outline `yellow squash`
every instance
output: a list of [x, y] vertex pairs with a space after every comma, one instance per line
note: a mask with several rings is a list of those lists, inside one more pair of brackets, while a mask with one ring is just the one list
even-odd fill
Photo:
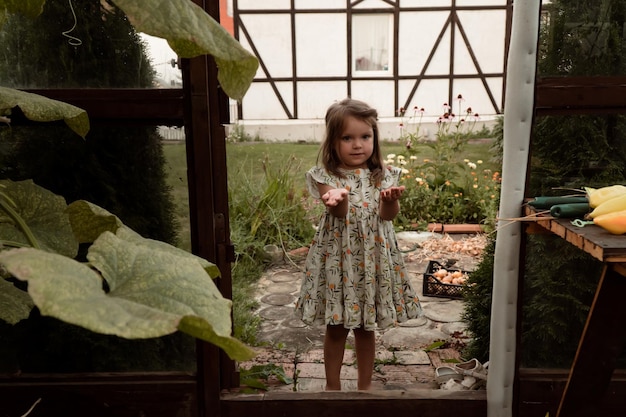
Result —
[[605, 201], [596, 207], [591, 211], [588, 216], [593, 219], [599, 216], [610, 213], [619, 211], [626, 210], [626, 194], [623, 194]]
[[587, 187], [585, 189], [588, 199], [590, 207], [593, 209], [597, 207], [603, 203], [609, 200], [622, 195], [626, 195], [626, 186], [617, 184], [596, 189]]
[[626, 233], [626, 210], [622, 210], [605, 214], [598, 216], [593, 219], [594, 223], [599, 226], [606, 230], [611, 234], [620, 235]]

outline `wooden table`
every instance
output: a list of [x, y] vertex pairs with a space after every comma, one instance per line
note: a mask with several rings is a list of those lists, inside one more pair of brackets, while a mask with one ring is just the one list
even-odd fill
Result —
[[571, 219], [556, 219], [547, 216], [544, 220], [540, 218], [532, 223], [528, 232], [532, 234], [532, 228], [539, 228], [547, 230], [555, 234], [601, 261], [604, 265], [596, 291], [560, 403], [556, 417], [575, 417], [589, 416], [598, 417], [594, 410], [603, 397], [609, 385], [618, 358], [626, 344], [626, 269], [626, 235], [613, 235], [598, 226], [592, 225], [577, 227], [571, 224]]

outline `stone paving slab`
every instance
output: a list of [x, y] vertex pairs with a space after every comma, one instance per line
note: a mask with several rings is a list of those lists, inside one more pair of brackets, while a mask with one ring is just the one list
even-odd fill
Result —
[[[421, 239], [432, 238], [434, 234], [429, 232], [422, 234], [398, 234], [399, 244], [406, 252], [405, 261], [411, 277], [411, 282], [420, 297], [425, 315], [401, 324], [397, 327], [376, 332], [377, 348], [373, 389], [438, 389], [434, 373], [435, 367], [461, 360], [457, 351], [453, 349], [425, 352], [424, 348], [440, 341], [450, 341], [452, 345], [468, 342], [466, 326], [461, 320], [464, 306], [462, 300], [427, 296], [422, 295], [423, 274], [429, 261], [414, 255], [414, 251]], [[238, 365], [244, 369], [257, 364], [276, 364], [283, 367], [287, 375], [294, 378], [294, 385], [272, 384], [272, 390], [324, 391], [325, 379], [323, 360], [323, 340], [326, 326], [308, 326], [295, 317], [294, 308], [302, 277], [301, 265], [304, 258], [300, 257], [297, 265], [286, 262], [274, 264], [258, 282], [255, 298], [259, 304], [257, 312], [261, 320], [259, 340], [267, 345], [256, 350], [260, 353], [252, 360]], [[342, 390], [356, 390], [356, 365], [353, 333], [349, 332], [342, 371]], [[472, 270], [471, 259], [464, 258], [458, 261], [464, 270]]]
[[398, 351], [393, 353], [394, 358], [402, 365], [431, 365], [430, 359], [426, 352], [422, 350], [416, 351]]
[[[297, 372], [298, 370], [297, 378], [313, 378], [325, 380], [325, 369], [323, 363], [301, 363], [297, 365]], [[353, 380], [357, 380], [357, 370], [355, 366], [350, 365], [346, 366], [343, 366], [340, 375], [341, 379]]]

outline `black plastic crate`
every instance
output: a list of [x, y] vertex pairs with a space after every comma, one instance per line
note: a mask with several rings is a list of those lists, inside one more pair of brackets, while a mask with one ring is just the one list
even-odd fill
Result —
[[428, 264], [423, 277], [423, 295], [436, 297], [462, 299], [463, 297], [463, 285], [442, 282], [432, 274], [443, 268], [451, 273], [458, 271], [462, 272], [464, 275], [469, 276], [469, 272], [452, 267], [448, 268], [442, 262], [431, 260]]

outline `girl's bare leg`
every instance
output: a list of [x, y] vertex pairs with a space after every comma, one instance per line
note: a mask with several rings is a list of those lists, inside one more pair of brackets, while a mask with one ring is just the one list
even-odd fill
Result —
[[369, 331], [359, 328], [354, 330], [356, 354], [358, 370], [358, 390], [368, 390], [371, 388], [371, 384], [375, 359], [375, 331]]
[[343, 325], [327, 325], [324, 343], [324, 359], [326, 378], [326, 390], [341, 390], [340, 372], [342, 367], [345, 345], [349, 330], [343, 327]]

